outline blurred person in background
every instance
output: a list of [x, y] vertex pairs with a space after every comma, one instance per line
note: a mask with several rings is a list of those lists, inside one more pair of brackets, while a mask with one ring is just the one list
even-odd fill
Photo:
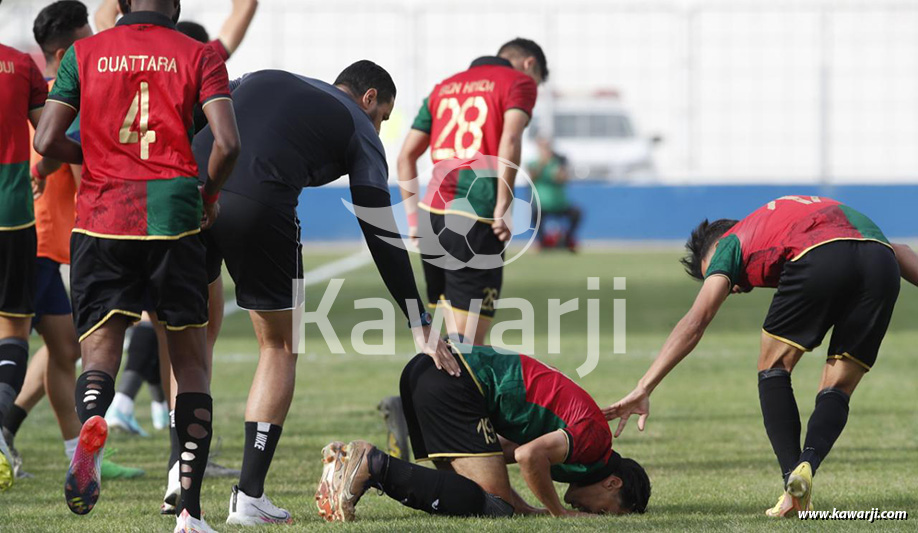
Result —
[[[541, 136], [537, 141], [538, 157], [528, 164], [528, 171], [539, 199], [542, 219], [538, 232], [539, 241], [543, 247], [565, 246], [572, 252], [577, 249], [576, 232], [580, 223], [582, 214], [581, 210], [570, 203], [566, 193], [567, 183], [570, 177], [568, 162], [566, 157], [553, 151], [551, 140]], [[559, 232], [547, 232], [546, 222], [562, 219], [567, 226]]]

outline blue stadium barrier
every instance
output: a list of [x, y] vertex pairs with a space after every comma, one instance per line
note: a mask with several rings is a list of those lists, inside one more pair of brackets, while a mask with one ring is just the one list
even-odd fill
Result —
[[[815, 195], [831, 197], [852, 206], [872, 218], [889, 237], [903, 238], [918, 237], [918, 185], [783, 186], [779, 185], [719, 186], [628, 186], [578, 182], [569, 188], [569, 198], [583, 209], [584, 215], [580, 238], [584, 240], [684, 240], [692, 228], [705, 218], [740, 218], [769, 201], [785, 195]], [[362, 239], [355, 217], [342, 204], [342, 199], [351, 199], [347, 187], [326, 187], [304, 190], [297, 210], [303, 225], [303, 241], [352, 241]], [[528, 220], [517, 212], [516, 224], [520, 227], [528, 226]], [[401, 227], [404, 223], [404, 212], [397, 206], [395, 215]], [[392, 187], [391, 192], [394, 202], [399, 200], [398, 190]], [[519, 198], [529, 198], [529, 191], [519, 191]]]

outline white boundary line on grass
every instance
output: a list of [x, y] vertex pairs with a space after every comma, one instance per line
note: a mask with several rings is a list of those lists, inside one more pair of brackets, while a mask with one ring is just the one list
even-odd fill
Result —
[[[360, 251], [340, 259], [330, 262], [304, 273], [304, 287], [320, 284], [342, 274], [361, 268], [372, 262], [372, 257], [367, 249], [365, 248]], [[229, 316], [244, 310], [236, 304], [235, 299], [226, 302], [224, 309], [224, 316]]]

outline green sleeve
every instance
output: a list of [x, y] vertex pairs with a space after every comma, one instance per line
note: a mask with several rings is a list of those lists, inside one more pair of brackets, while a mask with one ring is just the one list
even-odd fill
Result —
[[736, 235], [731, 234], [723, 238], [717, 243], [716, 248], [708, 268], [705, 274], [705, 278], [718, 274], [724, 275], [728, 277], [733, 285], [739, 284], [741, 278], [743, 262], [742, 257], [741, 243]]
[[412, 125], [412, 128], [429, 134], [431, 132], [432, 124], [432, 116], [429, 107], [429, 98], [425, 98], [419, 111]]
[[49, 100], [53, 100], [67, 104], [78, 110], [80, 103], [80, 83], [78, 67], [75, 52], [75, 47], [71, 46], [67, 51], [62, 59], [52, 90], [49, 96]]

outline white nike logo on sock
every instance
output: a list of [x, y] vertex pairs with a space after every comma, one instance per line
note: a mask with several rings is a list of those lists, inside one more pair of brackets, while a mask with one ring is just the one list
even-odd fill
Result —
[[15, 361], [5, 360], [4, 361], [0, 361], [0, 366], [10, 365], [14, 365], [14, 367], [17, 363]]

